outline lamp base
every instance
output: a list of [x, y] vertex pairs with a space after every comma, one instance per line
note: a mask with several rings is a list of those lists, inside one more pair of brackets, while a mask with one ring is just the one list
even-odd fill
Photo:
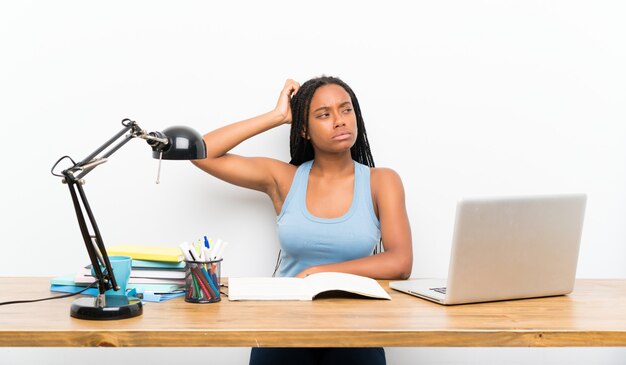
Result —
[[128, 297], [121, 295], [105, 295], [105, 304], [103, 307], [98, 301], [98, 297], [87, 297], [78, 299], [73, 302], [71, 306], [71, 317], [89, 320], [113, 320], [131, 318], [141, 315], [143, 311], [141, 300], [135, 297]]

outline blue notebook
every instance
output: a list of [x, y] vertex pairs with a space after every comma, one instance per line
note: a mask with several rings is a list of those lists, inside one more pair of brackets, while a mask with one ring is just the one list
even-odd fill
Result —
[[[153, 302], [161, 302], [178, 297], [183, 296], [185, 293], [181, 290], [174, 292], [161, 293], [159, 292], [145, 291], [135, 290], [130, 293], [136, 296], [144, 301]], [[55, 292], [74, 293], [80, 292], [82, 290], [86, 288], [84, 287], [72, 285], [56, 285], [52, 284], [50, 290]], [[99, 292], [97, 288], [90, 288], [86, 290], [81, 294], [87, 295], [96, 296]]]
[[136, 259], [132, 259], [132, 268], [147, 268], [170, 269], [185, 269], [185, 261], [179, 262], [174, 262], [154, 261], [142, 260]]

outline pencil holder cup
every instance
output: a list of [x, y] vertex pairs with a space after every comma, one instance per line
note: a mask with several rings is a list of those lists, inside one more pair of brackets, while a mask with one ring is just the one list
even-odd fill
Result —
[[220, 295], [221, 265], [222, 259], [210, 261], [185, 261], [185, 301], [193, 303], [212, 303], [220, 301]]

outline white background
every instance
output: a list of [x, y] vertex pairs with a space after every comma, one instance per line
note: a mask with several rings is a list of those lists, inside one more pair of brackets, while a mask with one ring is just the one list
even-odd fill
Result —
[[[0, 276], [51, 276], [70, 273], [88, 261], [66, 186], [50, 174], [51, 165], [64, 154], [80, 160], [120, 130], [122, 118], [132, 118], [150, 132], [181, 123], [203, 132], [271, 110], [286, 78], [302, 81], [324, 74], [342, 77], [359, 97], [376, 164], [395, 169], [403, 179], [413, 236], [414, 258], [413, 277], [446, 275], [455, 203], [462, 196], [587, 192], [588, 202], [578, 269], [578, 278], [626, 278], [626, 224], [626, 126], [626, 5], [620, 1], [467, 1], [371, 2], [297, 1], [161, 2], [9, 1], [0, 3], [0, 119], [2, 127], [0, 210]], [[107, 245], [118, 243], [173, 245], [207, 235], [231, 241], [223, 267], [223, 275], [258, 276], [271, 274], [278, 249], [273, 206], [263, 194], [228, 185], [183, 162], [165, 161], [160, 186], [154, 183], [158, 164], [143, 141], [135, 140], [116, 153], [109, 162], [88, 175], [85, 188]], [[391, 349], [387, 349], [389, 364], [532, 363], [626, 363], [625, 349]], [[0, 349], [0, 357], [11, 363], [72, 363], [58, 353], [101, 360], [179, 360], [187, 353], [184, 349]], [[243, 143], [234, 152], [288, 160], [288, 127], [283, 126]], [[247, 363], [248, 349], [193, 349], [194, 356], [221, 358], [223, 364]]]

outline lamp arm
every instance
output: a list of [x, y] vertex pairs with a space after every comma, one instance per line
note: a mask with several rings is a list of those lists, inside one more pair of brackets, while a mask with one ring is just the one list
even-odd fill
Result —
[[[81, 171], [75, 178], [79, 180], [91, 171], [97, 166], [107, 161], [108, 158], [133, 138], [140, 138], [146, 140], [149, 145], [154, 148], [162, 149], [166, 148], [169, 143], [169, 139], [160, 132], [152, 132], [148, 133], [140, 128], [137, 123], [129, 119], [124, 119], [122, 122], [124, 128], [101, 146], [84, 159], [68, 169], [74, 172]], [[99, 158], [95, 157], [109, 147], [130, 129], [130, 133], [116, 145], [112, 147], [104, 154]]]
[[[139, 128], [135, 122], [129, 119], [125, 119], [121, 122], [124, 128], [117, 133], [101, 146], [81, 161], [77, 163], [74, 167], [80, 167], [85, 165], [91, 162], [96, 156], [107, 148], [120, 138], [125, 133], [130, 130]], [[113, 150], [113, 152], [109, 153], [109, 156], [118, 149], [120, 148], [118, 147]]]
[[[115, 288], [119, 289], [99, 230], [81, 183], [75, 181], [69, 180], [68, 185], [77, 217], [78, 222], [93, 270], [98, 282], [99, 293], [102, 294], [107, 290]], [[86, 212], [95, 235], [91, 236], [83, 211], [83, 207]], [[101, 265], [104, 266], [105, 270], [101, 270]], [[92, 236], [95, 241], [92, 241]]]

